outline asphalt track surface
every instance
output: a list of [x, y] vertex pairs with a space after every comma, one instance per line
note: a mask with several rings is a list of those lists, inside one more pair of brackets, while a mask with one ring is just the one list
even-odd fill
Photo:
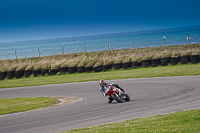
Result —
[[120, 80], [110, 80], [109, 83], [118, 83], [130, 95], [131, 99], [129, 102], [118, 103], [114, 102], [108, 105], [106, 97], [103, 97], [99, 89], [98, 81], [88, 82], [48, 85], [29, 87], [25, 87], [2, 89], [0, 91], [0, 98], [25, 97], [50, 97], [54, 96], [65, 97], [75, 97], [84, 98], [84, 100], [71, 104], [67, 104], [41, 110], [29, 111], [11, 114], [4, 116], [0, 116], [0, 133], [49, 133], [65, 131], [78, 128], [96, 126], [102, 124], [113, 123], [136, 118], [140, 118], [171, 113], [187, 110], [198, 109], [200, 108], [200, 76], [185, 76], [183, 77], [148, 78]]

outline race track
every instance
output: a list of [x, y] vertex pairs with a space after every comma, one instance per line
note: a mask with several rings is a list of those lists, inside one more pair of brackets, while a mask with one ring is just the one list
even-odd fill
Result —
[[71, 83], [29, 87], [25, 87], [2, 89], [0, 91], [0, 98], [25, 97], [50, 97], [54, 96], [63, 97], [75, 97], [84, 98], [84, 100], [71, 104], [60, 105], [55, 107], [41, 110], [29, 111], [19, 113], [11, 114], [4, 116], [0, 116], [0, 133], [49, 133], [65, 131], [78, 128], [94, 126], [102, 124], [119, 122], [126, 120], [170, 113], [186, 110], [196, 109], [200, 109], [200, 76], [186, 76], [182, 77], [151, 78], [118, 80], [107, 81], [110, 83], [117, 83], [131, 96], [131, 100], [128, 102], [119, 103], [115, 102], [108, 104], [105, 97], [104, 98], [99, 90], [98, 81], [77, 83]]

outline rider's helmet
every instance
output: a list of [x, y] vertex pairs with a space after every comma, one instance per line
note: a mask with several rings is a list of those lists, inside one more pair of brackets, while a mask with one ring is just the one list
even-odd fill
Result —
[[103, 79], [99, 81], [100, 86], [103, 87], [104, 87], [105, 83], [105, 81]]

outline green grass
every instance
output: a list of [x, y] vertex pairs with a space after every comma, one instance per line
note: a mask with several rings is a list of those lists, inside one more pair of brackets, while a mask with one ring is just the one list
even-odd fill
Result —
[[0, 115], [14, 113], [24, 111], [36, 109], [52, 105], [58, 102], [55, 98], [41, 97], [24, 97], [22, 98], [6, 98], [0, 99]]
[[93, 72], [89, 73], [80, 73], [70, 74], [58, 75], [42, 77], [34, 77], [30, 78], [14, 79], [8, 80], [6, 79], [2, 81], [0, 81], [0, 88], [22, 87], [27, 86], [45, 85], [50, 84], [56, 84], [65, 83], [76, 82], [97, 81], [101, 79], [107, 80], [116, 79], [120, 79], [141, 78], [159, 77], [178, 76], [199, 75], [200, 75], [200, 63], [196, 64], [191, 64], [183, 65], [179, 64], [174, 66], [170, 65], [166, 66], [162, 66], [151, 68], [152, 67], [146, 68], [141, 68], [143, 67], [137, 68], [133, 68], [117, 70], [113, 70], [102, 72], [97, 73]]
[[177, 56], [175, 57], [186, 55], [199, 55], [200, 53], [200, 44], [192, 44], [188, 45], [173, 45], [162, 47], [149, 47], [143, 48], [127, 49], [115, 50], [103, 51], [95, 52], [79, 53], [75, 53], [60, 55], [56, 55], [40, 57], [35, 57], [18, 59], [4, 60], [0, 60], [0, 72], [10, 71], [17, 70], [23, 70], [25, 69], [30, 70], [42, 68], [53, 68], [57, 67], [56, 68], [64, 66], [77, 66], [86, 65], [86, 66], [90, 64], [94, 65], [101, 64], [105, 64], [121, 62], [134, 61], [139, 61], [142, 59], [154, 59], [164, 57], [172, 57]]
[[[110, 79], [118, 79], [139, 78], [162, 77], [177, 76], [200, 75], [200, 63], [196, 64], [191, 64], [183, 65], [179, 64], [174, 66], [170, 65], [163, 67], [161, 66], [153, 68], [149, 67], [150, 68], [133, 68], [117, 70], [112, 70], [104, 72], [94, 73], [95, 72], [87, 73], [80, 73], [59, 75], [43, 77], [34, 77], [28, 78], [16, 79], [6, 80], [0, 81], [0, 88], [20, 87], [25, 86], [30, 86], [50, 84], [54, 84], [74, 82], [97, 81], [101, 79], [109, 80]], [[130, 133], [134, 132], [141, 133], [149, 132], [153, 133], [157, 132], [165, 132], [172, 133], [170, 132], [185, 133], [191, 132], [196, 133], [200, 131], [200, 110], [194, 110], [190, 111], [184, 111], [166, 115], [162, 115], [146, 118], [135, 119], [122, 122], [102, 125], [95, 127], [72, 130], [65, 133], [76, 133], [92, 132], [108, 133], [106, 132], [114, 133], [118, 132], [119, 133]], [[58, 102], [54, 99], [48, 98], [9, 98], [7, 99], [0, 99], [0, 115], [29, 110], [48, 106]]]
[[199, 133], [200, 131], [200, 109], [197, 110], [183, 111], [165, 115], [160, 115], [152, 117], [135, 119], [129, 120], [123, 122], [108, 124], [106, 124], [94, 127], [88, 128], [84, 128], [68, 131], [63, 133], [164, 133], [162, 132], [169, 133], [173, 133], [171, 132], [178, 133]]

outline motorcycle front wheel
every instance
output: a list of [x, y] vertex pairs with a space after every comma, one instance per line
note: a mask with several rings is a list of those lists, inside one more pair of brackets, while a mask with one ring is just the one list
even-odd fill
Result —
[[113, 94], [111, 95], [113, 99], [120, 103], [122, 102], [122, 100], [117, 94]]
[[130, 100], [130, 99], [129, 95], [126, 94], [126, 98], [123, 100], [128, 101]]

